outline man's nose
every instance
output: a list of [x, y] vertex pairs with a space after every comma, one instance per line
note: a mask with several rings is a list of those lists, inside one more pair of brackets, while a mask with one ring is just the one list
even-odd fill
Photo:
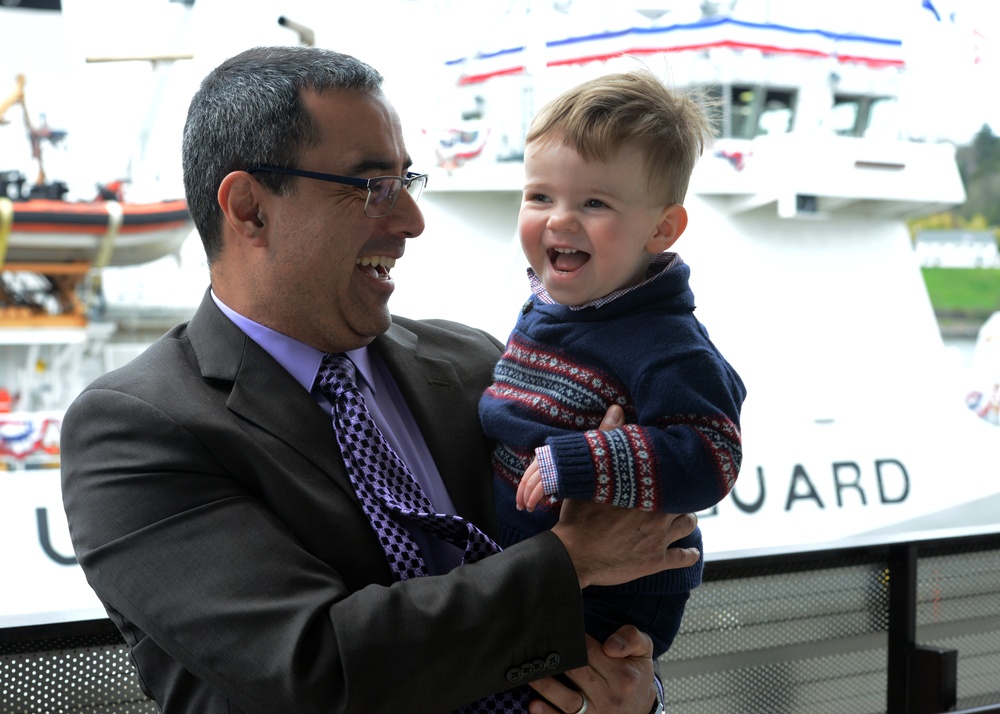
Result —
[[421, 210], [413, 196], [407, 191], [403, 190], [398, 197], [395, 205], [386, 218], [391, 221], [391, 231], [404, 234], [408, 238], [419, 236], [425, 228], [424, 218]]

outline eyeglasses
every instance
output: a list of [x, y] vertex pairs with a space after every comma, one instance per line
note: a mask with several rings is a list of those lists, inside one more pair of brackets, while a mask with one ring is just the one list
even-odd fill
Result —
[[428, 175], [408, 172], [405, 177], [391, 176], [383, 176], [365, 179], [264, 165], [247, 168], [247, 173], [266, 172], [277, 173], [319, 180], [367, 189], [367, 195], [364, 209], [365, 215], [371, 218], [381, 218], [390, 213], [394, 206], [402, 188], [406, 189], [414, 201], [418, 200], [427, 184]]

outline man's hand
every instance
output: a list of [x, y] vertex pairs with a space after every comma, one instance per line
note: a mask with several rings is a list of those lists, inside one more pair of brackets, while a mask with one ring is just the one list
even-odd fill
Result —
[[581, 589], [591, 585], [617, 585], [665, 570], [692, 566], [698, 561], [700, 554], [697, 548], [670, 548], [672, 543], [692, 533], [698, 521], [694, 514], [659, 514], [568, 499], [562, 502], [559, 522], [551, 529], [563, 542], [575, 566]]
[[[616, 585], [665, 570], [695, 565], [701, 555], [696, 548], [669, 548], [671, 544], [692, 533], [697, 525], [697, 517], [693, 514], [664, 514], [617, 507], [571, 499], [562, 501], [559, 522], [551, 529], [562, 541], [575, 565], [581, 588], [591, 585]], [[624, 423], [624, 414], [619, 406], [611, 406], [598, 428], [605, 430], [617, 428]]]
[[518, 484], [516, 495], [516, 506], [518, 510], [533, 511], [544, 496], [541, 474], [538, 464], [537, 459], [533, 459]]
[[578, 712], [582, 707], [584, 695], [587, 702], [586, 714], [647, 714], [652, 708], [657, 696], [653, 679], [652, 640], [631, 625], [625, 625], [608, 638], [603, 646], [593, 638], [587, 635], [588, 665], [565, 673], [574, 687], [552, 677], [529, 683], [547, 701], [534, 701], [528, 706], [531, 714], [561, 714]]

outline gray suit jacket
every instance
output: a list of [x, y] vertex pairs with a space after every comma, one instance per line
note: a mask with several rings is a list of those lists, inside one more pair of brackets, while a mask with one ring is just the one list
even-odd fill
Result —
[[[208, 294], [190, 322], [173, 329], [133, 362], [96, 380], [69, 408], [62, 426], [63, 495], [73, 543], [86, 576], [128, 642], [143, 685], [165, 714], [231, 712], [443, 712], [510, 686], [521, 671], [535, 679], [585, 663], [581, 599], [573, 566], [558, 540], [548, 532], [495, 556], [445, 575], [394, 584], [386, 559], [348, 480], [328, 416], [285, 370], [221, 313]], [[408, 401], [458, 511], [489, 531], [494, 528], [488, 446], [479, 428], [477, 406], [501, 347], [486, 334], [451, 322], [397, 320], [374, 344]]]

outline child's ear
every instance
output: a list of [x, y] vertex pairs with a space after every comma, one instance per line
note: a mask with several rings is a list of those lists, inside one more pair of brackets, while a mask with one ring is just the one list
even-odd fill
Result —
[[683, 233], [686, 228], [688, 219], [686, 210], [682, 204], [670, 204], [662, 210], [655, 234], [649, 240], [646, 245], [646, 251], [652, 254], [658, 254], [669, 249]]

